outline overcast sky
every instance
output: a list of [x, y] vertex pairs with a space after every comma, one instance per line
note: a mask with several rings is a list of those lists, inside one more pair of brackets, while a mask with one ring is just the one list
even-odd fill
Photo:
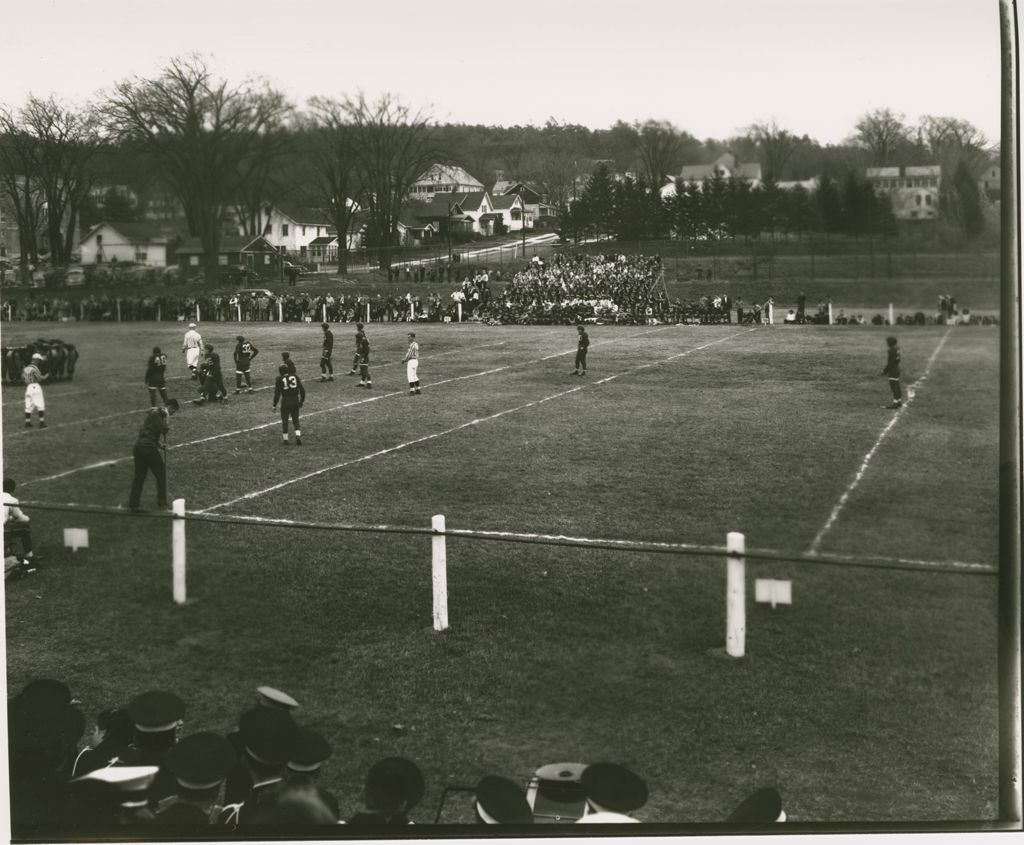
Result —
[[426, 108], [441, 122], [542, 125], [548, 118], [605, 129], [618, 120], [664, 119], [700, 138], [733, 136], [754, 121], [775, 120], [782, 127], [829, 144], [847, 139], [861, 114], [888, 106], [914, 124], [924, 113], [968, 119], [994, 143], [999, 133], [999, 12], [997, 0], [773, 0], [522, 0], [490, 4], [476, 0], [240, 0], [161, 0], [103, 0], [95, 4], [69, 0], [9, 0], [0, 13], [0, 102], [17, 107], [32, 93], [81, 103], [125, 77], [154, 75], [172, 57], [199, 51], [218, 74], [234, 82], [261, 75], [301, 105], [312, 95], [340, 96], [361, 89], [371, 95], [390, 90], [412, 106]]

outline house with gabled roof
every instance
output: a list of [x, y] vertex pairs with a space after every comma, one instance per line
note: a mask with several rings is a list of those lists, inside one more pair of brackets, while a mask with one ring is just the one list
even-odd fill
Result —
[[79, 241], [80, 260], [82, 264], [122, 263], [134, 263], [154, 267], [166, 267], [174, 264], [173, 244], [177, 239], [176, 233], [166, 227], [149, 222], [119, 222], [102, 221], [90, 229]]
[[[521, 231], [528, 227], [527, 222], [528, 216], [525, 210], [522, 198], [516, 192], [492, 197], [494, 213], [501, 215], [501, 230], [506, 231]], [[530, 220], [532, 224], [532, 216]]]
[[412, 184], [408, 195], [410, 199], [429, 200], [436, 194], [469, 193], [485, 190], [484, 184], [470, 174], [462, 167], [437, 163], [430, 168]]
[[[283, 249], [288, 253], [305, 257], [313, 240], [328, 234], [328, 230], [332, 228], [328, 211], [325, 209], [290, 205], [286, 203], [264, 203], [258, 221], [258, 231], [273, 245]], [[244, 228], [240, 225], [238, 231], [240, 235], [245, 234]]]
[[[222, 267], [244, 267], [262, 276], [276, 279], [280, 270], [280, 255], [278, 250], [266, 237], [247, 235], [224, 235], [221, 239], [218, 254], [218, 265]], [[204, 263], [205, 250], [199, 237], [192, 237], [185, 241], [177, 250], [177, 262], [184, 275], [188, 276], [198, 274]]]
[[491, 195], [495, 202], [501, 197], [515, 194], [521, 197], [525, 216], [526, 229], [550, 227], [557, 218], [557, 208], [548, 202], [540, 190], [523, 181], [502, 180], [495, 183], [491, 191]]
[[901, 167], [867, 167], [865, 174], [875, 193], [890, 196], [894, 218], [900, 220], [934, 220], [938, 218], [941, 183], [941, 165], [921, 165]]

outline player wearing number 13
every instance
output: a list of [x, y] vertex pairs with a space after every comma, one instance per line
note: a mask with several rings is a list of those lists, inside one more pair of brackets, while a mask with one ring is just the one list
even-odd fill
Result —
[[288, 419], [291, 418], [295, 433], [295, 442], [297, 446], [302, 446], [299, 410], [305, 401], [305, 389], [299, 377], [295, 373], [290, 373], [288, 367], [282, 363], [279, 368], [279, 375], [276, 379], [273, 407], [276, 411], [280, 402], [281, 409], [282, 433], [282, 444], [287, 446], [289, 442], [288, 425]]

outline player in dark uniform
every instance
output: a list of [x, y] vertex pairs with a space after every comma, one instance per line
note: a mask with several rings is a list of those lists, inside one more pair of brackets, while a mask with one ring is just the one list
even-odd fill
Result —
[[193, 404], [202, 404], [207, 401], [227, 399], [227, 392], [223, 382], [220, 358], [219, 354], [215, 352], [212, 344], [208, 343], [204, 346], [205, 356], [200, 365], [200, 398]]
[[327, 323], [322, 323], [323, 337], [323, 341], [320, 364], [321, 374], [319, 381], [333, 381], [333, 367], [331, 359], [333, 348], [334, 339], [332, 331]]
[[241, 393], [243, 376], [249, 394], [253, 393], [250, 370], [250, 362], [258, 355], [258, 350], [251, 342], [246, 340], [241, 334], [236, 337], [237, 342], [233, 354], [235, 365], [236, 385], [235, 394]]
[[287, 366], [283, 363], [279, 368], [279, 375], [275, 382], [275, 393], [272, 407], [277, 410], [279, 402], [281, 406], [282, 436], [282, 444], [287, 446], [289, 442], [288, 427], [288, 419], [291, 417], [295, 433], [295, 442], [298, 447], [302, 445], [299, 417], [299, 410], [305, 402], [305, 390], [300, 378], [295, 373], [289, 373]]
[[898, 409], [902, 407], [902, 398], [900, 364], [901, 357], [897, 337], [889, 336], [886, 340], [888, 349], [887, 362], [882, 372], [883, 375], [887, 375], [889, 384], [893, 399], [892, 403], [886, 407], [892, 409]]
[[372, 381], [369, 372], [369, 361], [370, 347], [367, 336], [361, 331], [357, 333], [357, 346], [356, 353], [359, 361], [360, 381], [359, 386], [364, 387], [368, 389], [372, 387]]
[[142, 487], [149, 472], [153, 473], [157, 486], [157, 503], [160, 508], [167, 508], [167, 493], [165, 465], [161, 453], [169, 428], [167, 420], [180, 408], [176, 399], [170, 399], [164, 408], [150, 408], [143, 423], [133, 450], [134, 464], [134, 473], [129, 500], [129, 508], [134, 512], [139, 512]]
[[586, 361], [587, 351], [589, 347], [589, 337], [583, 325], [577, 325], [578, 337], [578, 342], [577, 351], [575, 359], [575, 369], [572, 375], [579, 376], [586, 376]]
[[161, 351], [160, 347], [153, 347], [153, 352], [148, 360], [145, 378], [145, 383], [148, 389], [151, 407], [157, 407], [156, 399], [158, 390], [164, 406], [168, 403], [168, 398], [165, 383], [165, 371], [167, 363], [167, 358]]
[[293, 375], [296, 374], [296, 367], [290, 356], [289, 352], [286, 351], [281, 353], [282, 364], [288, 368], [288, 373]]
[[361, 321], [356, 323], [357, 331], [355, 337], [356, 346], [351, 370], [349, 371], [349, 375], [354, 375], [359, 372], [360, 358], [360, 354], [359, 350], [361, 338], [364, 337], [364, 325]]

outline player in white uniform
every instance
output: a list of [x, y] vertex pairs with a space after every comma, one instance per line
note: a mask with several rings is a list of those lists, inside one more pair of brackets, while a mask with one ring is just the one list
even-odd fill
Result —
[[406, 365], [407, 380], [409, 384], [409, 391], [410, 395], [421, 393], [420, 384], [418, 377], [418, 355], [419, 349], [417, 341], [415, 339], [415, 333], [411, 332], [408, 334], [409, 342], [409, 346], [406, 355], [403, 359]]
[[198, 367], [204, 344], [201, 336], [197, 329], [196, 323], [189, 323], [188, 330], [185, 334], [182, 351], [186, 356], [186, 363], [191, 372], [191, 378], [195, 381], [198, 377]]
[[44, 417], [45, 411], [45, 404], [42, 383], [47, 377], [40, 371], [40, 364], [44, 361], [44, 357], [38, 353], [32, 355], [31, 363], [22, 370], [22, 379], [26, 383], [25, 402], [25, 428], [32, 428], [32, 411], [38, 411], [39, 427], [43, 428], [47, 426]]

